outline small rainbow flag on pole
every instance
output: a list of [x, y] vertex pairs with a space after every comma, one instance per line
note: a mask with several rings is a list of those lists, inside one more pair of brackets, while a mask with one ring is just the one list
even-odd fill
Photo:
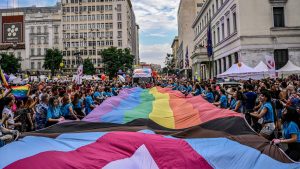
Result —
[[24, 86], [13, 86], [11, 87], [12, 91], [11, 92], [16, 98], [17, 99], [25, 99], [23, 98], [27, 97], [28, 94], [30, 90], [30, 85], [26, 85]]
[[9, 84], [8, 84], [3, 72], [1, 68], [0, 70], [0, 81], [2, 81], [2, 83], [5, 88], [9, 88]]

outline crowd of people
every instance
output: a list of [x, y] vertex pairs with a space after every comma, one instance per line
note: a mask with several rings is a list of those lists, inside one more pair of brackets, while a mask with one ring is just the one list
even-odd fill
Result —
[[197, 82], [199, 81], [180, 80], [171, 78], [166, 80], [157, 80], [152, 84], [144, 84], [140, 85], [128, 83], [121, 83], [117, 81], [101, 81], [97, 82], [87, 81], [80, 85], [74, 85], [70, 82], [51, 82], [47, 83], [43, 82], [35, 82], [31, 84], [31, 89], [26, 98], [22, 99], [15, 98], [8, 90], [0, 92], [0, 111], [1, 115], [0, 126], [0, 147], [12, 141], [18, 136], [19, 132], [28, 132], [42, 129], [65, 120], [80, 120], [90, 113], [95, 107], [99, 105], [107, 98], [118, 95], [119, 91], [125, 88], [129, 88], [139, 86], [145, 88], [149, 88], [153, 86], [159, 86], [179, 91], [186, 95], [201, 96], [211, 103], [220, 108], [227, 109], [244, 114], [246, 121], [257, 133], [270, 140], [271, 144], [280, 145], [287, 144], [286, 152], [289, 157], [297, 162], [300, 158], [300, 79], [296, 76], [291, 76], [284, 79], [270, 79], [239, 81], [243, 85], [233, 86], [223, 86], [214, 80]]

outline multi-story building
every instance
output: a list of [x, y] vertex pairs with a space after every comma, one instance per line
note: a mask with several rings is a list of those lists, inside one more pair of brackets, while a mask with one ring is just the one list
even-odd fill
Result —
[[24, 60], [25, 67], [32, 71], [43, 71], [44, 69], [43, 67], [45, 56], [47, 49], [58, 48], [56, 49], [61, 49], [62, 43], [61, 39], [62, 35], [61, 30], [61, 23], [60, 6], [53, 6], [55, 7], [41, 8], [41, 12], [35, 13], [30, 13], [26, 14], [25, 19], [25, 38], [26, 54]]
[[177, 52], [179, 45], [178, 40], [178, 36], [175, 36], [175, 37], [173, 41], [171, 46], [172, 50], [172, 54], [175, 62], [175, 68], [178, 69], [179, 68], [178, 64], [179, 65], [177, 56]]
[[196, 19], [192, 25], [194, 32], [194, 41], [193, 70], [204, 77], [208, 78], [209, 64], [206, 50], [207, 32], [208, 26], [211, 26], [212, 37], [214, 56], [214, 60], [211, 69], [215, 76], [227, 70], [233, 63], [242, 62], [254, 68], [260, 61], [265, 61], [265, 55], [273, 56], [276, 64], [276, 69], [279, 69], [283, 66], [290, 60], [300, 67], [300, 19], [296, 16], [300, 16], [300, 11], [298, 8], [300, 5], [300, 0], [269, 0], [265, 1], [257, 0], [246, 1], [238, 0], [207, 0], [204, 4]]
[[45, 55], [45, 51], [50, 48], [60, 48], [61, 44], [61, 35], [60, 30], [61, 20], [61, 16], [59, 12], [60, 6], [59, 2], [56, 6], [50, 7], [26, 7], [22, 8], [0, 9], [1, 19], [1, 23], [0, 30], [3, 34], [0, 34], [1, 39], [0, 48], [0, 52], [10, 53], [15, 55], [17, 57], [21, 58], [21, 69], [24, 71], [30, 70], [31, 71], [40, 71], [44, 70], [43, 66]]
[[132, 54], [137, 58], [136, 61], [138, 61], [138, 32], [137, 34], [138, 28], [135, 21], [135, 17], [130, 0], [62, 0], [62, 21], [63, 43], [63, 53], [65, 61], [65, 65], [70, 71], [75, 69], [78, 63], [78, 59], [76, 55], [80, 54], [81, 58], [90, 58], [98, 71], [104, 70], [104, 67], [102, 63], [101, 52], [104, 49], [113, 46], [120, 48], [129, 48]]
[[192, 24], [197, 15], [201, 8], [204, 3], [205, 0], [181, 0], [179, 5], [178, 14], [178, 38], [179, 46], [177, 52], [178, 66], [180, 70], [182, 76], [189, 77], [193, 76], [192, 75], [191, 68], [191, 57], [194, 45], [193, 40], [194, 36], [192, 26]]
[[[24, 31], [24, 13], [21, 11], [17, 11], [9, 9], [1, 9], [0, 12], [0, 24], [1, 22], [0, 29], [0, 53], [3, 53], [12, 54], [18, 58], [22, 60], [25, 54], [25, 45], [24, 36], [25, 38]], [[21, 68], [24, 68], [23, 64]]]

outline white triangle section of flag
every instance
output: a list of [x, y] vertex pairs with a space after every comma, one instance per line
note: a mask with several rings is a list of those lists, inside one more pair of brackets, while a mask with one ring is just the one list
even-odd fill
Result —
[[102, 168], [107, 169], [128, 168], [133, 169], [159, 169], [159, 168], [149, 152], [145, 145], [143, 145], [139, 147], [131, 157], [114, 161], [113, 161], [109, 163], [105, 166]]

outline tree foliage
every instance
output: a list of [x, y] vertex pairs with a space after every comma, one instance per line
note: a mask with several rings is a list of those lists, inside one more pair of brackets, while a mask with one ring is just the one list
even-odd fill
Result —
[[83, 73], [87, 75], [93, 75], [95, 73], [95, 69], [91, 59], [89, 58], [88, 58], [84, 60], [83, 65]]
[[168, 74], [174, 74], [175, 72], [175, 59], [173, 55], [171, 54], [167, 54], [166, 58], [165, 59], [165, 63], [166, 67], [164, 67], [162, 72]]
[[133, 65], [134, 58], [133, 54], [132, 56], [129, 49], [118, 49], [115, 47], [111, 47], [107, 49], [105, 49], [103, 50], [101, 54], [102, 54], [103, 61], [106, 74], [107, 74], [111, 77], [113, 77], [117, 75], [118, 70], [127, 71], [125, 70], [132, 69]]
[[2, 57], [0, 64], [2, 69], [5, 71], [3, 72], [10, 73], [16, 73], [21, 66], [20, 60], [21, 62], [21, 58], [18, 58], [16, 57], [12, 54], [7, 54], [4, 53], [0, 54]]
[[54, 75], [55, 70], [59, 70], [60, 68], [60, 63], [62, 62], [63, 58], [63, 56], [60, 50], [58, 49], [47, 49], [45, 57], [45, 61], [43, 67], [46, 69], [51, 70], [51, 73], [53, 77]]

